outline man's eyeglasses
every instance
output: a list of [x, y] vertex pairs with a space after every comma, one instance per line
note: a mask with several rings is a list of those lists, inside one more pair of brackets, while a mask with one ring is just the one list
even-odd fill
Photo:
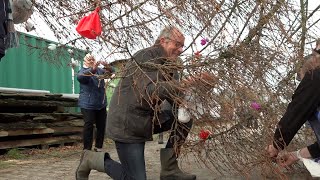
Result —
[[168, 38], [168, 37], [165, 39], [169, 39], [169, 40], [174, 42], [176, 47], [179, 48], [184, 48], [184, 44], [174, 39]]
[[95, 61], [95, 59], [94, 58], [90, 58], [86, 61]]

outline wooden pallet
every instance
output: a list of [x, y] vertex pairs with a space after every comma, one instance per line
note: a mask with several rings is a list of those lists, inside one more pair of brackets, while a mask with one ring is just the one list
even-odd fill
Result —
[[67, 98], [59, 94], [51, 94], [9, 93], [8, 92], [2, 93], [0, 92], [0, 149], [6, 149], [33, 146], [40, 146], [44, 148], [54, 144], [62, 145], [66, 143], [74, 143], [79, 142], [82, 138], [83, 121], [82, 114], [78, 112], [69, 112], [65, 110], [71, 107], [77, 107], [77, 98]]
[[4, 141], [0, 142], [0, 149], [8, 149], [21, 147], [25, 147], [39, 145], [43, 147], [49, 147], [49, 145], [56, 144], [74, 143], [77, 142], [81, 141], [81, 136], [77, 135], [71, 135], [67, 136], [62, 136], [43, 138], [25, 139], [16, 140], [10, 141]]

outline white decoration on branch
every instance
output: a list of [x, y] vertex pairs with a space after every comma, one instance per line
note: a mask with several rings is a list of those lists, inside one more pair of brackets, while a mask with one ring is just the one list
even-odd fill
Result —
[[16, 24], [22, 23], [27, 21], [29, 19], [33, 12], [33, 5], [31, 1], [32, 0], [12, 0], [12, 10], [13, 22]]

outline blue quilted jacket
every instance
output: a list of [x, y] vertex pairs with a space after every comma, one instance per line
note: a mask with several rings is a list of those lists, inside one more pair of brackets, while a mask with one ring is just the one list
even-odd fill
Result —
[[[78, 73], [77, 78], [80, 84], [80, 91], [78, 104], [80, 108], [88, 109], [93, 110], [99, 110], [103, 108], [106, 108], [107, 104], [107, 98], [105, 92], [105, 84], [104, 79], [100, 80], [96, 77], [91, 75], [92, 69], [90, 68], [81, 68]], [[101, 75], [105, 73], [105, 69], [97, 68], [95, 74]]]

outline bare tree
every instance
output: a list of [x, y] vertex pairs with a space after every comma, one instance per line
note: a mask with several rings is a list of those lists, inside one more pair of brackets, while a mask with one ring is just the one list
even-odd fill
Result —
[[[144, 0], [136, 1], [128, 0], [100, 1], [89, 0], [65, 1], [37, 0], [33, 3], [37, 12], [50, 27], [57, 37], [60, 43], [90, 50], [98, 49], [104, 54], [116, 59], [116, 57], [129, 58], [138, 50], [153, 44], [157, 34], [165, 25], [174, 25], [181, 29], [187, 37], [185, 52], [181, 62], [164, 67], [150, 64], [137, 64], [137, 67], [147, 66], [165, 71], [168, 67], [178, 69], [183, 73], [183, 78], [194, 76], [204, 72], [212, 78], [198, 79], [191, 88], [185, 88], [201, 107], [201, 111], [189, 108], [195, 124], [189, 139], [185, 145], [182, 154], [194, 155], [201, 165], [205, 165], [215, 171], [222, 173], [226, 171], [246, 175], [254, 168], [269, 168], [275, 174], [282, 178], [282, 173], [275, 168], [272, 163], [264, 154], [264, 147], [271, 140], [270, 136], [277, 122], [282, 115], [296, 85], [295, 76], [301, 66], [303, 58], [309, 51], [319, 32], [319, 19], [316, 14], [320, 7], [319, 2], [313, 11], [308, 10], [308, 0], [295, 1], [291, 0], [192, 0]], [[94, 10], [97, 6], [101, 7], [100, 14], [104, 33], [96, 40], [90, 40], [80, 37], [74, 29], [77, 21], [86, 14]], [[211, 130], [211, 139], [205, 140], [199, 139], [198, 134], [201, 129]], [[306, 140], [307, 128], [296, 138], [297, 144]], [[179, 97], [174, 97], [176, 101], [188, 108], [191, 103]], [[260, 104], [261, 109], [254, 109], [249, 106], [254, 102]], [[207, 43], [202, 47], [199, 41], [203, 38], [207, 38]], [[176, 84], [171, 85], [183, 88]]]

